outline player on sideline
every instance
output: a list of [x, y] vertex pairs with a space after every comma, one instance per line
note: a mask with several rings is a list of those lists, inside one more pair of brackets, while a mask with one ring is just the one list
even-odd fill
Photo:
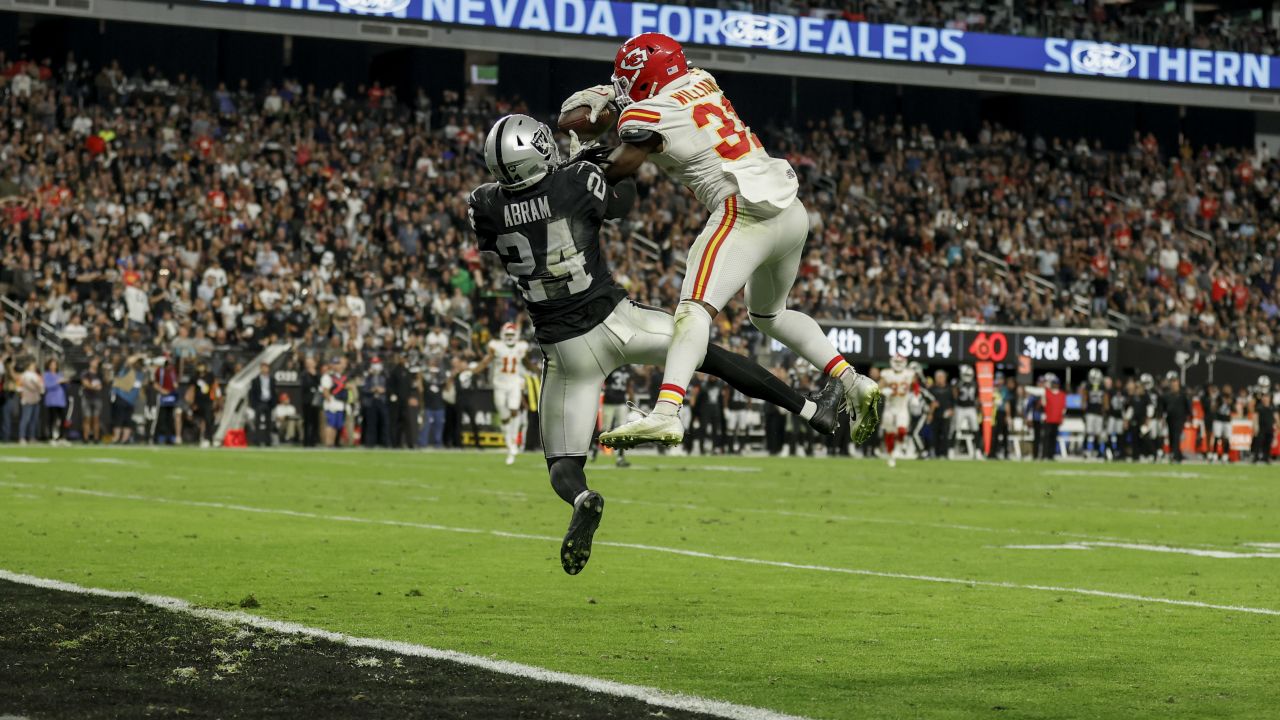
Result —
[[959, 377], [956, 383], [954, 420], [953, 425], [953, 437], [963, 441], [971, 458], [977, 459], [980, 455], [976, 440], [980, 425], [978, 419], [978, 389], [973, 366], [963, 364], [959, 369]]
[[524, 418], [523, 407], [523, 398], [525, 390], [524, 365], [525, 358], [529, 351], [529, 343], [519, 339], [519, 332], [516, 324], [507, 322], [502, 326], [499, 339], [489, 341], [487, 354], [475, 369], [476, 374], [491, 366], [491, 379], [495, 409], [504, 431], [504, 439], [508, 451], [506, 465], [513, 464], [520, 449], [518, 443]]
[[576, 93], [562, 104], [562, 112], [586, 106], [592, 122], [610, 101], [622, 108], [617, 130], [622, 141], [604, 163], [606, 176], [612, 183], [632, 176], [647, 159], [690, 189], [712, 215], [689, 251], [680, 302], [675, 313], [675, 333], [666, 357], [664, 379], [653, 413], [600, 436], [603, 444], [623, 448], [642, 443], [679, 444], [685, 431], [678, 415], [693, 373], [704, 357], [713, 318], [743, 289], [751, 323], [842, 383], [854, 442], [860, 445], [874, 436], [878, 425], [880, 390], [874, 381], [857, 373], [836, 349], [811, 317], [786, 307], [787, 296], [795, 280], [808, 234], [808, 214], [798, 198], [798, 177], [787, 161], [771, 157], [739, 117], [710, 74], [690, 67], [679, 43], [666, 35], [645, 32], [626, 41], [616, 53], [612, 86], [597, 86]]
[[[477, 187], [468, 198], [470, 220], [482, 251], [496, 253], [524, 297], [544, 359], [539, 421], [552, 487], [574, 510], [561, 549], [562, 566], [569, 575], [579, 574], [589, 559], [592, 540], [601, 518], [604, 502], [600, 494], [588, 489], [584, 467], [594, 431], [601, 386], [609, 372], [627, 364], [657, 364], [663, 361], [673, 333], [673, 317], [661, 311], [634, 303], [614, 281], [600, 245], [599, 232], [604, 219], [625, 215], [634, 199], [633, 182], [610, 188], [601, 169], [586, 161], [562, 165], [550, 128], [525, 115], [509, 115], [499, 120], [485, 138], [485, 164], [498, 181]], [[814, 400], [806, 399], [762, 367], [721, 347], [707, 347], [699, 370], [721, 377], [748, 395], [768, 401], [806, 419], [813, 428], [828, 435], [834, 432], [842, 387], [833, 382]]]
[[[626, 423], [630, 410], [627, 403], [634, 397], [632, 375], [629, 366], [624, 365], [613, 371], [606, 380], [603, 392], [602, 405], [602, 430], [607, 431]], [[625, 450], [617, 450], [616, 466], [624, 468], [631, 466], [625, 457]], [[596, 458], [599, 445], [592, 443], [592, 462]]]
[[1079, 392], [1084, 401], [1085, 437], [1081, 455], [1086, 454], [1090, 447], [1098, 457], [1105, 457], [1107, 444], [1104, 419], [1107, 412], [1107, 391], [1104, 385], [1104, 375], [1100, 368], [1091, 368], [1088, 373], [1087, 383], [1081, 385]]
[[885, 447], [889, 467], [895, 467], [897, 455], [901, 452], [900, 448], [907, 437], [911, 426], [910, 403], [915, 374], [909, 369], [907, 360], [904, 356], [896, 355], [890, 360], [890, 367], [881, 373], [880, 384], [886, 396], [884, 416], [882, 422]]

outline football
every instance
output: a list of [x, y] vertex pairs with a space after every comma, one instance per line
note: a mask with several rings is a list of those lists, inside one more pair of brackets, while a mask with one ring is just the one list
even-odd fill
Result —
[[558, 129], [566, 134], [571, 131], [575, 131], [580, 140], [584, 142], [596, 139], [612, 128], [617, 118], [617, 114], [613, 105], [608, 103], [600, 112], [594, 124], [589, 118], [590, 108], [584, 105], [569, 110], [560, 115], [558, 121]]

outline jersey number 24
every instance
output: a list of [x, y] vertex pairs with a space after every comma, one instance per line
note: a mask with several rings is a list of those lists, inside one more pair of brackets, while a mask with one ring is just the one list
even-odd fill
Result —
[[528, 238], [520, 233], [510, 233], [499, 235], [497, 239], [497, 247], [503, 258], [507, 272], [529, 302], [540, 302], [567, 297], [585, 291], [591, 287], [592, 279], [586, 269], [583, 255], [576, 249], [567, 220], [559, 219], [546, 224], [547, 256], [544, 260], [546, 271], [542, 277], [536, 277], [538, 265]]

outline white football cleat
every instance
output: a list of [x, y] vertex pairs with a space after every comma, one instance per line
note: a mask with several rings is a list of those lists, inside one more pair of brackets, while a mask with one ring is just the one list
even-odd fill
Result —
[[851, 438], [855, 445], [862, 445], [875, 435], [880, 423], [880, 407], [882, 403], [882, 395], [878, 384], [865, 375], [857, 374], [853, 382], [845, 385], [845, 397], [846, 409], [850, 415]]
[[514, 464], [516, 457], [515, 453], [509, 452], [506, 457], [505, 464], [509, 466]]
[[652, 413], [602, 434], [599, 439], [601, 444], [614, 449], [629, 449], [641, 444], [656, 443], [668, 446], [679, 446], [683, 439], [684, 428], [678, 414]]

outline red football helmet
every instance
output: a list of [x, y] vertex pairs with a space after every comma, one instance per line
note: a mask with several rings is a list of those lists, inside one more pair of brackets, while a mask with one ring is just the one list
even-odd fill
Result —
[[688, 73], [689, 66], [681, 45], [671, 37], [658, 33], [644, 33], [631, 38], [622, 45], [615, 58], [613, 81], [616, 94], [616, 101], [620, 107], [652, 97], [664, 86]]

